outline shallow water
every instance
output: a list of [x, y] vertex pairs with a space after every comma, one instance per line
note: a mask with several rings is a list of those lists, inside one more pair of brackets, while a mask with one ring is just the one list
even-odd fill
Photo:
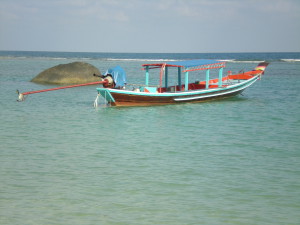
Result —
[[[0, 177], [0, 224], [300, 224], [300, 152], [299, 127], [300, 123], [299, 110], [300, 102], [299, 89], [300, 63], [275, 61], [270, 64], [263, 79], [246, 90], [243, 95], [225, 100], [203, 103], [148, 107], [111, 108], [102, 106], [97, 109], [93, 109], [93, 102], [96, 96], [96, 87], [82, 87], [33, 95], [28, 97], [25, 102], [16, 102], [15, 90], [27, 91], [53, 87], [28, 82], [38, 73], [45, 69], [58, 64], [73, 61], [73, 59], [59, 59], [51, 58], [4, 58], [0, 59], [1, 126]], [[128, 78], [135, 82], [142, 82], [144, 78], [140, 69], [141, 61], [121, 60], [84, 59], [104, 72], [107, 67], [121, 65], [128, 73]], [[243, 67], [251, 70], [257, 63], [245, 62], [229, 62], [226, 68], [233, 70]]]

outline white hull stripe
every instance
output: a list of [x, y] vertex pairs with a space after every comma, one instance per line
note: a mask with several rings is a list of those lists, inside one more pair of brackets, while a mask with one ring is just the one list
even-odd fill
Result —
[[226, 95], [232, 93], [240, 91], [248, 87], [254, 83], [256, 81], [252, 81], [254, 82], [251, 82], [247, 85], [246, 86], [242, 86], [241, 88], [234, 89], [230, 91], [220, 93], [205, 95], [201, 96], [197, 96], [184, 98], [176, 98], [173, 100], [178, 101], [186, 101], [200, 99], [214, 97], [222, 95]]

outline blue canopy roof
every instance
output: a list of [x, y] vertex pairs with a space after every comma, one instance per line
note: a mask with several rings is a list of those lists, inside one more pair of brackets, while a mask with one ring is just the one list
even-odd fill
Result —
[[181, 66], [187, 68], [201, 66], [205, 65], [209, 65], [218, 63], [222, 63], [221, 61], [205, 59], [200, 59], [202, 60], [192, 60], [182, 61], [178, 61], [167, 63], [167, 65], [174, 66]]
[[197, 60], [178, 61], [172, 62], [161, 63], [151, 64], [144, 64], [143, 67], [147, 67], [150, 69], [161, 68], [166, 66], [167, 67], [182, 67], [184, 68], [183, 72], [198, 70], [202, 70], [215, 69], [225, 67], [225, 62], [223, 61], [214, 60], [206, 59], [199, 59]]

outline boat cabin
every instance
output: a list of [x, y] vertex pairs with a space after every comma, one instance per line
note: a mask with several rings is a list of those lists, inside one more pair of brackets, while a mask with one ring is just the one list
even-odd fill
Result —
[[[205, 89], [223, 87], [223, 83], [226, 79], [223, 78], [223, 69], [225, 66], [225, 62], [213, 60], [190, 60], [188, 61], [181, 61], [165, 63], [147, 64], [142, 65], [145, 72], [145, 86], [140, 89], [140, 91], [147, 92], [155, 93], [174, 92], [184, 92], [192, 90]], [[206, 71], [206, 78], [203, 82], [198, 81], [190, 83], [189, 80], [189, 73], [195, 71], [200, 71], [202, 70]], [[153, 69], [160, 69], [159, 80], [159, 86], [151, 86], [149, 83], [150, 75], [150, 71]], [[169, 87], [169, 68], [177, 68], [177, 84]], [[214, 69], [219, 69], [218, 78], [210, 80], [210, 71]]]

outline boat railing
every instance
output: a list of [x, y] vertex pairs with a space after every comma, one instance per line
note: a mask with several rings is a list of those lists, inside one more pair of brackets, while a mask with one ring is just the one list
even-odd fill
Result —
[[[127, 83], [126, 85], [126, 89], [138, 92], [143, 92], [162, 93], [166, 93], [164, 92], [170, 93], [181, 92], [185, 92], [185, 86], [183, 83], [181, 86], [177, 85], [170, 86], [166, 87], [162, 87], [159, 85], [149, 85], [134, 83]], [[222, 88], [227, 86], [232, 85], [238, 82], [240, 82], [240, 80], [231, 79], [228, 77], [224, 77], [222, 82], [222, 86], [220, 87], [218, 81], [218, 79], [214, 79], [210, 80], [208, 87], [208, 89], [218, 88]], [[203, 90], [207, 88], [206, 85], [205, 81], [196, 81], [196, 82], [188, 84], [188, 91]]]

